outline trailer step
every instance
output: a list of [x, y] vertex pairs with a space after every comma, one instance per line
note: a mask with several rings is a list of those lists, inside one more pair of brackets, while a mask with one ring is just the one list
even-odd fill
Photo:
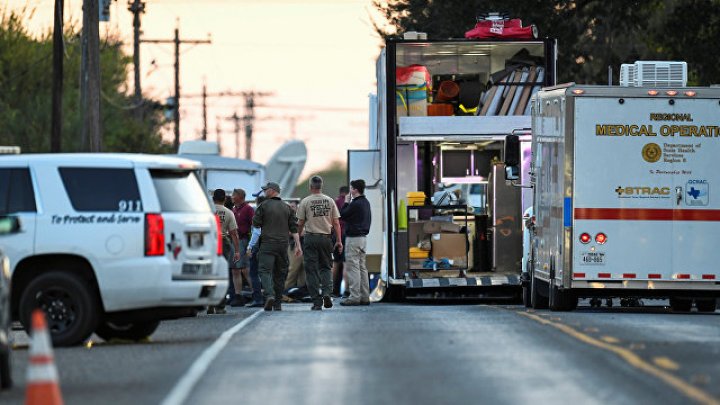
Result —
[[467, 277], [468, 278], [425, 278], [407, 279], [405, 284], [406, 288], [427, 288], [450, 287], [479, 287], [502, 286], [520, 286], [520, 277], [516, 275], [499, 275], [497, 276]]

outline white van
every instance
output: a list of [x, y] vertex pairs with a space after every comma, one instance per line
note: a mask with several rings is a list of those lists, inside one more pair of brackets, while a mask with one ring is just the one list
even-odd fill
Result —
[[184, 159], [147, 155], [119, 154], [43, 154], [0, 157], [0, 214], [12, 214], [21, 218], [22, 232], [4, 237], [1, 246], [11, 261], [13, 317], [28, 328], [31, 310], [40, 306], [46, 313], [54, 345], [71, 345], [81, 343], [95, 331], [102, 338], [142, 339], [153, 333], [161, 320], [195, 315], [203, 306], [219, 304], [227, 290], [227, 263], [222, 256], [219, 226], [212, 207], [195, 173], [197, 163]]

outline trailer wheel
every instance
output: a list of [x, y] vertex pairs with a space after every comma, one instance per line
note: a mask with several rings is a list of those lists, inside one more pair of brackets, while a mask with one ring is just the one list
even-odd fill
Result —
[[559, 289], [553, 282], [551, 282], [549, 304], [550, 309], [553, 311], [571, 311], [577, 308], [578, 302], [578, 298], [572, 293], [568, 291], [564, 291]]
[[530, 282], [527, 282], [522, 288], [522, 300], [523, 304], [526, 308], [530, 308], [532, 307], [531, 290], [530, 286]]
[[673, 312], [689, 312], [692, 307], [692, 300], [683, 298], [670, 298], [670, 306]]
[[542, 295], [539, 289], [539, 284], [541, 281], [536, 279], [532, 274], [530, 280], [530, 295], [531, 307], [535, 309], [547, 309], [549, 304], [548, 297]]
[[710, 298], [712, 299], [696, 299], [695, 302], [696, 307], [699, 312], [715, 312], [717, 307], [717, 302], [715, 298]]

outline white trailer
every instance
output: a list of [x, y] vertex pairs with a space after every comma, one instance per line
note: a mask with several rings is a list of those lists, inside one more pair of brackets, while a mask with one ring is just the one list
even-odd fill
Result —
[[[549, 307], [553, 310], [573, 310], [581, 297], [642, 297], [669, 298], [673, 311], [690, 311], [694, 300], [698, 311], [714, 311], [720, 291], [720, 173], [716, 165], [720, 152], [720, 88], [591, 86], [570, 84], [541, 90], [532, 101], [532, 185], [534, 189], [534, 224], [528, 282], [525, 286], [526, 305], [536, 308]], [[506, 154], [512, 154], [515, 142], [506, 142]]]
[[[380, 279], [371, 299], [381, 300], [389, 287], [390, 294], [411, 297], [465, 296], [469, 297], [512, 296], [519, 293], [522, 253], [521, 205], [531, 205], [530, 194], [526, 191], [514, 193], [516, 209], [500, 218], [504, 205], [488, 199], [489, 195], [502, 196], [505, 183], [500, 169], [500, 179], [493, 195], [491, 172], [497, 172], [497, 163], [502, 164], [503, 141], [508, 134], [520, 134], [527, 143], [527, 165], [529, 169], [530, 123], [529, 96], [541, 87], [554, 84], [556, 75], [556, 40], [409, 40], [389, 39], [381, 52], [377, 65], [377, 96], [371, 97], [371, 123], [369, 149], [348, 151], [348, 179], [363, 178], [367, 185], [366, 194], [371, 202], [373, 223], [368, 239], [368, 269], [379, 274]], [[459, 95], [450, 105], [456, 110], [446, 116], [432, 116], [438, 85], [445, 81], [458, 83]], [[451, 208], [430, 197], [445, 189], [463, 189], [472, 193], [483, 205], [472, 207], [460, 202]], [[404, 68], [427, 68], [426, 80], [403, 86], [400, 74]], [[424, 224], [442, 216], [462, 229], [450, 236], [452, 224], [435, 233], [427, 231]], [[414, 206], [406, 197], [408, 192], [424, 192], [427, 198], [421, 206]], [[502, 243], [512, 243], [513, 256], [497, 261], [492, 252], [503, 251]], [[433, 245], [425, 258], [413, 257], [410, 249], [419, 246]], [[477, 111], [459, 115], [459, 111], [477, 106]]]

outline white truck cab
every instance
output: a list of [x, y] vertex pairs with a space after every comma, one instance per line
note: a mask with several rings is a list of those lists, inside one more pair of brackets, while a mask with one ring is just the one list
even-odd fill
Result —
[[197, 163], [186, 159], [134, 154], [41, 154], [0, 157], [0, 213], [19, 216], [23, 231], [3, 238], [3, 248], [11, 263], [13, 317], [29, 327], [30, 311], [39, 307], [46, 311], [53, 341], [57, 345], [80, 344], [94, 332], [103, 338], [143, 339], [153, 333], [160, 320], [195, 315], [198, 309], [221, 302], [227, 288], [227, 263], [222, 256], [217, 218], [196, 174]]

